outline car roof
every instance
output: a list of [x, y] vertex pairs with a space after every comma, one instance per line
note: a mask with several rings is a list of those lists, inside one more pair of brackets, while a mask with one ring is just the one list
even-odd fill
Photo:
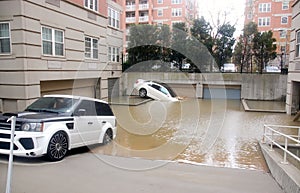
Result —
[[107, 102], [102, 100], [89, 97], [82, 96], [72, 95], [55, 94], [54, 94], [48, 94], [50, 95], [45, 95], [42, 97], [55, 97], [59, 98], [57, 97], [66, 98], [70, 98], [82, 100], [88, 100], [95, 101], [108, 104]]

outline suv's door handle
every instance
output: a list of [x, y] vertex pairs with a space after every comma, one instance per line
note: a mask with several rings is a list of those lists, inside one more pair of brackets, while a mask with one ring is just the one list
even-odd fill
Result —
[[88, 125], [92, 125], [94, 123], [92, 122], [88, 122]]
[[107, 121], [102, 121], [103, 124], [107, 123], [105, 122]]

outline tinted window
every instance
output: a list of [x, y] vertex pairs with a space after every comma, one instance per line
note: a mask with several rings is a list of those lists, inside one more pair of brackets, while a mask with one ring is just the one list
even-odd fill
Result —
[[95, 102], [96, 110], [98, 116], [113, 116], [113, 113], [109, 105], [105, 103]]
[[160, 86], [153, 84], [149, 86], [151, 86], [152, 87], [156, 89], [156, 90], [160, 90]]
[[166, 84], [165, 83], [157, 82], [159, 84], [166, 88], [172, 97], [176, 97], [177, 96], [175, 92], [170, 88], [172, 87], [170, 87]]
[[83, 100], [82, 102], [81, 100], [81, 102], [76, 109], [76, 113], [79, 109], [83, 109], [87, 112], [85, 112], [85, 116], [96, 116], [97, 114], [96, 115], [96, 110], [94, 101]]

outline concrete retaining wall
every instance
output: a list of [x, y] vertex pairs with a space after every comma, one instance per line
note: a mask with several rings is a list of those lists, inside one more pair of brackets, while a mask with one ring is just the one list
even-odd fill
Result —
[[281, 163], [283, 159], [277, 152], [273, 151], [269, 151], [267, 145], [259, 143], [268, 166], [271, 173], [274, 178], [284, 191], [286, 193], [300, 193], [300, 171], [295, 167], [291, 164], [283, 164]]
[[[123, 95], [135, 94], [133, 90], [133, 85], [137, 79], [154, 80], [162, 81], [171, 85], [175, 89], [185, 87], [184, 96], [190, 97], [203, 98], [203, 85], [212, 85], [220, 87], [231, 86], [241, 86], [241, 98], [253, 100], [285, 100], [286, 93], [287, 87], [287, 76], [279, 74], [250, 74], [228, 73], [159, 73], [151, 73], [129, 72], [123, 74], [121, 78], [121, 91]], [[181, 93], [176, 93], [179, 95]]]

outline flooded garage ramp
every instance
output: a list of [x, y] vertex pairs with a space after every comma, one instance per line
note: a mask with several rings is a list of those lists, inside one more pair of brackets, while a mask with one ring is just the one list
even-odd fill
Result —
[[289, 125], [294, 124], [291, 116], [284, 114], [260, 112], [255, 112], [251, 113], [245, 112], [240, 100], [223, 100], [187, 99], [180, 102], [166, 102], [152, 101], [136, 106], [111, 105], [118, 122], [118, 134], [116, 140], [107, 146], [100, 146], [91, 150], [96, 154], [104, 154], [128, 157], [138, 157], [157, 160], [173, 160], [183, 162], [223, 167], [251, 169], [268, 171], [267, 167], [259, 147], [258, 142], [262, 139], [263, 131], [263, 124], [267, 123], [272, 124], [282, 124]]

